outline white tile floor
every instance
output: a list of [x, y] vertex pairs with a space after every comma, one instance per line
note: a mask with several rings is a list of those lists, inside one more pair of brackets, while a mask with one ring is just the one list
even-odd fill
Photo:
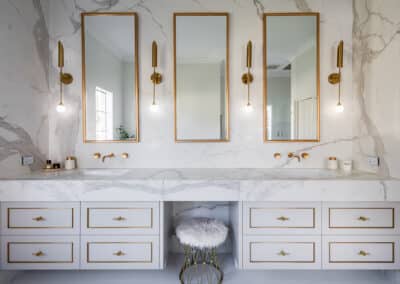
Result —
[[[400, 282], [394, 280], [395, 277], [394, 272], [370, 271], [245, 271], [239, 271], [234, 268], [231, 256], [222, 255], [225, 274], [224, 284], [308, 284], [312, 283], [319, 284], [395, 284]], [[181, 256], [173, 255], [170, 259], [167, 269], [163, 271], [48, 271], [44, 272], [38, 271], [32, 271], [20, 272], [11, 280], [0, 280], [0, 284], [108, 284], [175, 284], [179, 283], [178, 274], [181, 262]]]

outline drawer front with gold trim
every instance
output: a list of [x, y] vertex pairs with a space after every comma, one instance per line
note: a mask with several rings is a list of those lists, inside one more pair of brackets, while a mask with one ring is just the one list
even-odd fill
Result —
[[324, 237], [324, 268], [329, 269], [399, 269], [399, 256], [398, 247], [400, 238], [392, 236], [336, 236], [332, 237]]
[[320, 238], [307, 236], [276, 236], [272, 237], [266, 236], [246, 236], [244, 239], [244, 267], [250, 269], [321, 269], [320, 256]]
[[87, 269], [155, 269], [159, 268], [159, 236], [94, 236], [92, 237], [83, 237], [81, 247], [82, 257], [81, 262], [82, 268]]
[[2, 203], [2, 233], [6, 235], [17, 234], [46, 234], [50, 235], [57, 234], [63, 235], [78, 234], [80, 229], [80, 222], [79, 211], [80, 213], [79, 203], [75, 203], [31, 202], [12, 202]]
[[136, 202], [132, 203], [110, 202], [108, 203], [83, 203], [82, 208], [82, 223], [83, 225], [82, 230], [83, 234], [123, 234], [127, 233], [144, 234], [158, 234], [159, 230], [159, 202]]
[[325, 234], [359, 234], [363, 235], [366, 234], [370, 235], [383, 234], [399, 234], [399, 225], [396, 216], [399, 211], [399, 203], [361, 203], [329, 203], [325, 205], [323, 210], [324, 214], [323, 223]]
[[320, 234], [320, 203], [300, 203], [252, 202], [245, 202], [243, 214], [244, 214], [244, 223], [245, 233], [250, 234], [284, 234], [288, 233], [299, 234]]
[[51, 237], [33, 236], [11, 236], [2, 238], [2, 248], [3, 252], [2, 265], [3, 269], [74, 269], [79, 268], [79, 237], [61, 237], [55, 236]]

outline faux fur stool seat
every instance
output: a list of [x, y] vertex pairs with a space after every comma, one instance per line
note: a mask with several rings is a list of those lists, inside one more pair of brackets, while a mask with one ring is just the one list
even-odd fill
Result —
[[200, 218], [195, 218], [193, 219], [187, 220], [178, 225], [176, 229], [176, 234], [180, 242], [184, 245], [201, 249], [206, 248], [215, 248], [219, 246], [224, 243], [227, 237], [228, 233], [228, 229], [226, 225], [220, 221], [214, 219]]
[[221, 222], [215, 219], [199, 218], [196, 218], [184, 221], [176, 227], [176, 235], [180, 242], [184, 247], [185, 259], [179, 276], [181, 284], [198, 283], [205, 283], [209, 284], [216, 283], [220, 284], [223, 280], [223, 273], [219, 265], [217, 257], [216, 248], [225, 242], [228, 235], [228, 228]]

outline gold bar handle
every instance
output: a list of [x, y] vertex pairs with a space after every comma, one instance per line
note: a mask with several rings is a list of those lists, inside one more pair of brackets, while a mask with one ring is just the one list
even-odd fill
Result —
[[291, 253], [286, 252], [283, 250], [282, 250], [277, 254], [280, 256], [287, 256]]
[[367, 256], [371, 254], [365, 251], [361, 250], [360, 250], [358, 254], [358, 255], [363, 256]]
[[371, 220], [369, 218], [364, 216], [361, 216], [356, 220], [364, 222]]
[[123, 256], [126, 254], [124, 252], [120, 251], [117, 252], [113, 254], [116, 256]]
[[40, 257], [45, 255], [42, 251], [38, 251], [38, 252], [32, 254], [33, 256]]
[[32, 219], [33, 220], [38, 222], [45, 221], [45, 218], [43, 216], [39, 216]]
[[124, 221], [127, 219], [125, 217], [119, 216], [114, 218], [113, 219], [113, 220], [118, 221]]
[[282, 221], [289, 221], [290, 219], [290, 218], [283, 216], [281, 216], [277, 218], [277, 220]]

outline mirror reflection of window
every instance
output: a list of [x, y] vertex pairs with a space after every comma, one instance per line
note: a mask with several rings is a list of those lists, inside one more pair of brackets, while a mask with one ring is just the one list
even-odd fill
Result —
[[137, 142], [138, 124], [137, 115], [138, 109], [137, 102], [138, 90], [136, 79], [136, 70], [137, 66], [136, 57], [136, 16], [131, 13], [88, 13], [83, 18], [83, 37], [84, 49], [83, 53], [84, 75], [84, 110], [86, 122], [84, 125], [85, 129], [85, 142], [104, 141], [110, 142], [117, 141]]
[[96, 100], [96, 140], [113, 140], [113, 132], [114, 128], [113, 121], [113, 93], [105, 90], [99, 87], [96, 87], [96, 96], [95, 94]]
[[318, 73], [318, 13], [312, 13], [308, 15], [292, 13], [265, 14], [266, 36], [266, 78], [266, 113], [266, 140], [289, 141], [297, 140], [306, 141], [315, 141], [319, 140], [318, 121], [319, 98]]

